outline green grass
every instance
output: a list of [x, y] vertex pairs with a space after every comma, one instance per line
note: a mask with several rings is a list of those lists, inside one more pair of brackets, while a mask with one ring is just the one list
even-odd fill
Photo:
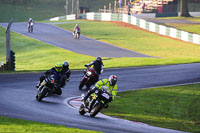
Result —
[[[198, 56], [199, 59], [199, 53], [200, 47], [197, 45], [180, 41], [150, 33], [151, 32], [145, 32], [137, 28], [138, 29], [132, 29], [124, 27], [119, 26], [118, 24], [106, 22], [102, 22], [94, 21], [96, 22], [80, 23], [81, 31], [83, 35], [89, 36], [98, 40], [112, 44], [121, 47], [149, 55], [163, 58], [167, 59], [185, 59], [189, 58], [194, 59]], [[59, 25], [60, 27], [65, 28], [71, 30], [73, 29], [74, 24], [62, 24], [64, 25]], [[98, 24], [98, 29], [97, 27]]]
[[169, 17], [157, 18], [158, 19], [164, 20], [167, 19], [165, 20], [172, 19], [178, 19], [191, 21], [198, 22], [200, 22], [200, 16], [195, 16], [197, 17]]
[[[140, 66], [159, 65], [177, 64], [184, 63], [189, 63], [200, 62], [200, 54], [199, 56], [200, 47], [197, 45], [180, 41], [175, 40], [140, 30], [141, 29], [130, 29], [126, 27], [122, 27], [117, 24], [107, 22], [91, 21], [82, 21], [69, 21], [79, 23], [81, 27], [81, 33], [85, 35], [96, 39], [102, 41], [121, 47], [152, 56], [159, 57], [157, 58], [131, 58], [127, 57], [117, 58], [103, 58], [104, 60], [105, 68], [124, 67]], [[43, 71], [48, 69], [54, 66], [55, 62], [59, 61], [62, 62], [67, 60], [70, 64], [70, 69], [83, 69], [85, 64], [95, 59], [95, 57], [88, 56], [79, 54], [69, 51], [52, 46], [37, 40], [32, 39], [28, 37], [20, 35], [16, 33], [12, 32], [11, 35], [11, 49], [15, 51], [16, 55], [16, 71]], [[5, 29], [0, 27], [0, 60], [5, 61]], [[58, 25], [64, 28], [72, 30], [75, 24], [74, 23], [70, 24]]]
[[75, 128], [68, 128], [64, 126], [59, 125], [47, 124], [25, 120], [10, 118], [0, 116], [0, 132], [3, 133], [19, 133], [17, 132], [24, 133], [66, 133], [70, 132], [71, 133], [97, 133], [97, 131], [84, 130]]
[[[11, 34], [11, 49], [15, 51], [16, 59], [16, 70], [19, 71], [36, 71], [41, 70], [43, 71], [48, 69], [54, 66], [55, 63], [59, 61], [60, 62], [69, 61], [70, 65], [73, 69], [78, 69], [83, 68], [84, 63], [89, 62], [95, 58], [89, 56], [77, 54], [73, 52], [69, 51], [49, 45], [40, 41], [35, 40], [28, 37], [23, 36], [13, 32]], [[0, 35], [1, 39], [0, 46], [3, 49], [0, 49], [0, 60], [2, 60], [5, 62], [5, 35], [5, 29], [1, 28], [0, 29]]]
[[133, 91], [121, 92], [119, 94], [120, 97], [111, 103], [108, 109], [103, 110], [103, 113], [112, 116], [129, 120], [133, 121], [146, 123], [155, 126], [173, 129], [190, 132], [200, 132], [200, 84], [195, 84], [193, 85], [180, 86], [172, 87], [164, 87], [148, 89], [137, 90]]
[[[176, 28], [177, 29], [193, 33], [200, 34], [200, 31], [198, 30], [196, 30], [200, 28], [200, 25], [198, 24], [192, 24], [178, 23], [164, 23], [164, 25]], [[185, 20], [193, 22], [198, 22], [199, 24], [200, 20], [200, 17], [169, 17], [165, 18], [158, 18], [161, 19], [176, 19]]]
[[198, 24], [179, 24], [169, 23], [165, 23], [165, 25], [176, 28], [177, 29], [189, 32], [193, 33], [200, 34], [200, 31], [196, 29], [200, 29], [200, 25]]
[[21, 1], [18, 1], [14, 4], [12, 4], [12, 1], [2, 2], [0, 2], [0, 22], [7, 22], [13, 17], [15, 22], [22, 21], [28, 21], [28, 18], [31, 17], [35, 20], [41, 20], [48, 19], [52, 17], [61, 16], [63, 16], [65, 13], [64, 4], [65, 6], [65, 0], [55, 0], [57, 1], [51, 0], [44, 0], [46, 1], [38, 0], [31, 0], [31, 3], [29, 0], [25, 6]]
[[[14, 18], [14, 21], [17, 22], [28, 21], [28, 18], [31, 17], [35, 20], [40, 21], [38, 20], [43, 20], [48, 19], [53, 17], [62, 16], [66, 15], [66, 11], [64, 7], [66, 4], [66, 0], [25, 0], [25, 5], [22, 0], [15, 0], [16, 2], [17, 3], [13, 3], [14, 0], [1, 0], [0, 3], [0, 22], [10, 22], [8, 21], [12, 18]], [[89, 8], [89, 11], [92, 12], [98, 12], [99, 10], [99, 8], [103, 8], [106, 4], [108, 9], [108, 3], [115, 0], [80, 0], [79, 3], [80, 3], [80, 7], [84, 7]], [[71, 0], [69, 0], [68, 9], [68, 14], [71, 14], [72, 7]], [[74, 4], [74, 13], [76, 13], [76, 7]], [[76, 0], [74, 0], [74, 3], [76, 3]]]
[[[154, 61], [160, 64], [168, 62], [175, 63], [185, 62], [185, 63], [189, 61], [199, 62], [199, 53], [200, 47], [197, 45], [176, 40], [153, 34], [149, 32], [145, 32], [137, 28], [138, 29], [131, 29], [126, 27], [122, 27], [117, 24], [114, 23], [94, 21], [90, 21], [87, 23], [80, 23], [81, 31], [82, 34], [96, 39], [102, 41], [121, 47], [145, 54], [162, 58], [163, 59], [150, 59], [153, 63]], [[66, 29], [71, 30], [73, 29], [74, 24], [64, 24], [59, 26]], [[145, 58], [143, 58], [140, 60], [149, 60]]]

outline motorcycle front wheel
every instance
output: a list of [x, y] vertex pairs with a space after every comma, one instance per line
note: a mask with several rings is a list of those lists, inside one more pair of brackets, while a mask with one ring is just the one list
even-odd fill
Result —
[[79, 113], [79, 114], [84, 115], [86, 113], [84, 109], [84, 105], [83, 104], [80, 106]]
[[36, 97], [37, 100], [40, 101], [44, 98], [48, 91], [48, 88], [43, 88], [45, 89], [42, 89], [40, 93], [39, 91]]
[[33, 26], [30, 27], [30, 31], [32, 34], [33, 30]]
[[85, 78], [82, 80], [81, 81], [79, 86], [79, 90], [82, 90], [83, 86], [84, 86], [87, 79]]

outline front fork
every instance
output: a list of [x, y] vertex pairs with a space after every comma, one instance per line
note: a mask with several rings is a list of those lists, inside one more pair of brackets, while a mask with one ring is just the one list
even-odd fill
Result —
[[45, 86], [46, 82], [44, 79], [39, 87], [38, 88], [39, 93], [43, 88]]

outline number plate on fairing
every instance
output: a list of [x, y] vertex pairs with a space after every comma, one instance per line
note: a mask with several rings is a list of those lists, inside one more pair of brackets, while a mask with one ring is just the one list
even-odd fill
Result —
[[104, 93], [101, 95], [107, 99], [109, 99], [110, 96], [106, 93]]

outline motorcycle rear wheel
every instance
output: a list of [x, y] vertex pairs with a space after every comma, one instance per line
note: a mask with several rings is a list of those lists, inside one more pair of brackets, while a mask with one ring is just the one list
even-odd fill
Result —
[[91, 117], [95, 117], [100, 111], [103, 107], [103, 105], [99, 103], [100, 104], [98, 104], [91, 110], [90, 115]]

